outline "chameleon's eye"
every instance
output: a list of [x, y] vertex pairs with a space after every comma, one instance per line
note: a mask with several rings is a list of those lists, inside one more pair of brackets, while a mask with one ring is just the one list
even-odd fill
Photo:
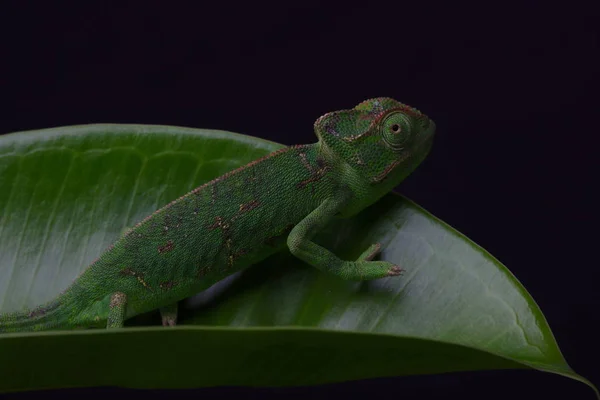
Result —
[[387, 145], [388, 145], [394, 150], [401, 150], [404, 144], [408, 141], [411, 136], [412, 130], [412, 126], [411, 119], [405, 114], [401, 112], [396, 112], [387, 116], [382, 122], [382, 136]]

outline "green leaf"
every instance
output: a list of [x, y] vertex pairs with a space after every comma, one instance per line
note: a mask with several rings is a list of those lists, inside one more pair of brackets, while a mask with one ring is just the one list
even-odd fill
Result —
[[[477, 245], [402, 196], [390, 194], [355, 218], [336, 223], [317, 239], [344, 258], [354, 258], [373, 241], [384, 244], [382, 258], [402, 265], [408, 271], [404, 276], [359, 283], [343, 281], [310, 268], [284, 252], [231, 277], [183, 304], [178, 328], [162, 329], [157, 313], [129, 320], [127, 329], [48, 332], [0, 335], [0, 391], [109, 385], [139, 388], [176, 388], [227, 385], [268, 386], [307, 385], [375, 377], [486, 369], [531, 368], [563, 375], [593, 385], [572, 371], [562, 356], [544, 316], [529, 294], [503, 265]], [[278, 144], [233, 133], [175, 127], [128, 125], [88, 125], [18, 133], [0, 137], [0, 312], [14, 311], [44, 303], [62, 290], [120, 234], [149, 213], [204, 182], [283, 146]]]

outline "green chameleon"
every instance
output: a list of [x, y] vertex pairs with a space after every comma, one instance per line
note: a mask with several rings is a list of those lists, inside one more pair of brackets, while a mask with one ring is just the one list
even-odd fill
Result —
[[418, 110], [389, 98], [375, 98], [361, 103], [353, 109], [328, 113], [316, 120], [314, 127], [319, 142], [283, 148], [202, 185], [151, 214], [125, 233], [96, 260], [63, 292], [54, 299], [31, 310], [0, 315], [0, 332], [13, 332], [96, 327], [118, 328], [123, 326], [126, 319], [159, 308], [164, 326], [175, 326], [177, 318], [177, 302], [208, 288], [218, 281], [287, 247], [294, 256], [321, 270], [349, 280], [369, 280], [402, 274], [402, 268], [389, 262], [372, 260], [381, 251], [380, 243], [371, 244], [355, 261], [344, 261], [310, 239], [334, 218], [352, 216], [375, 202], [396, 186], [418, 166], [430, 150], [435, 130], [435, 123]]

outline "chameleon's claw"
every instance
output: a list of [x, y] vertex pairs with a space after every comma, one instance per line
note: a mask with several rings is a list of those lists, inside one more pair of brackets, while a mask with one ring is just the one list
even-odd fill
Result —
[[167, 326], [176, 326], [176, 318], [170, 317], [171, 316], [167, 316], [162, 318], [162, 325], [166, 327]]
[[400, 266], [394, 265], [388, 272], [387, 276], [397, 276], [402, 275], [404, 271]]

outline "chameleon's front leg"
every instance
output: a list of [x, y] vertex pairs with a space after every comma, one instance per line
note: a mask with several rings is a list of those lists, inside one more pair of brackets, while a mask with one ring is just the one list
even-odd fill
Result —
[[311, 241], [312, 237], [329, 222], [344, 205], [345, 199], [339, 199], [329, 198], [294, 227], [288, 236], [287, 243], [292, 254], [311, 265], [319, 269], [336, 275], [343, 279], [352, 280], [368, 280], [391, 276], [401, 275], [402, 269], [398, 266], [385, 261], [370, 261], [380, 250], [380, 244], [373, 244], [355, 261], [346, 261], [342, 260], [326, 249]]

